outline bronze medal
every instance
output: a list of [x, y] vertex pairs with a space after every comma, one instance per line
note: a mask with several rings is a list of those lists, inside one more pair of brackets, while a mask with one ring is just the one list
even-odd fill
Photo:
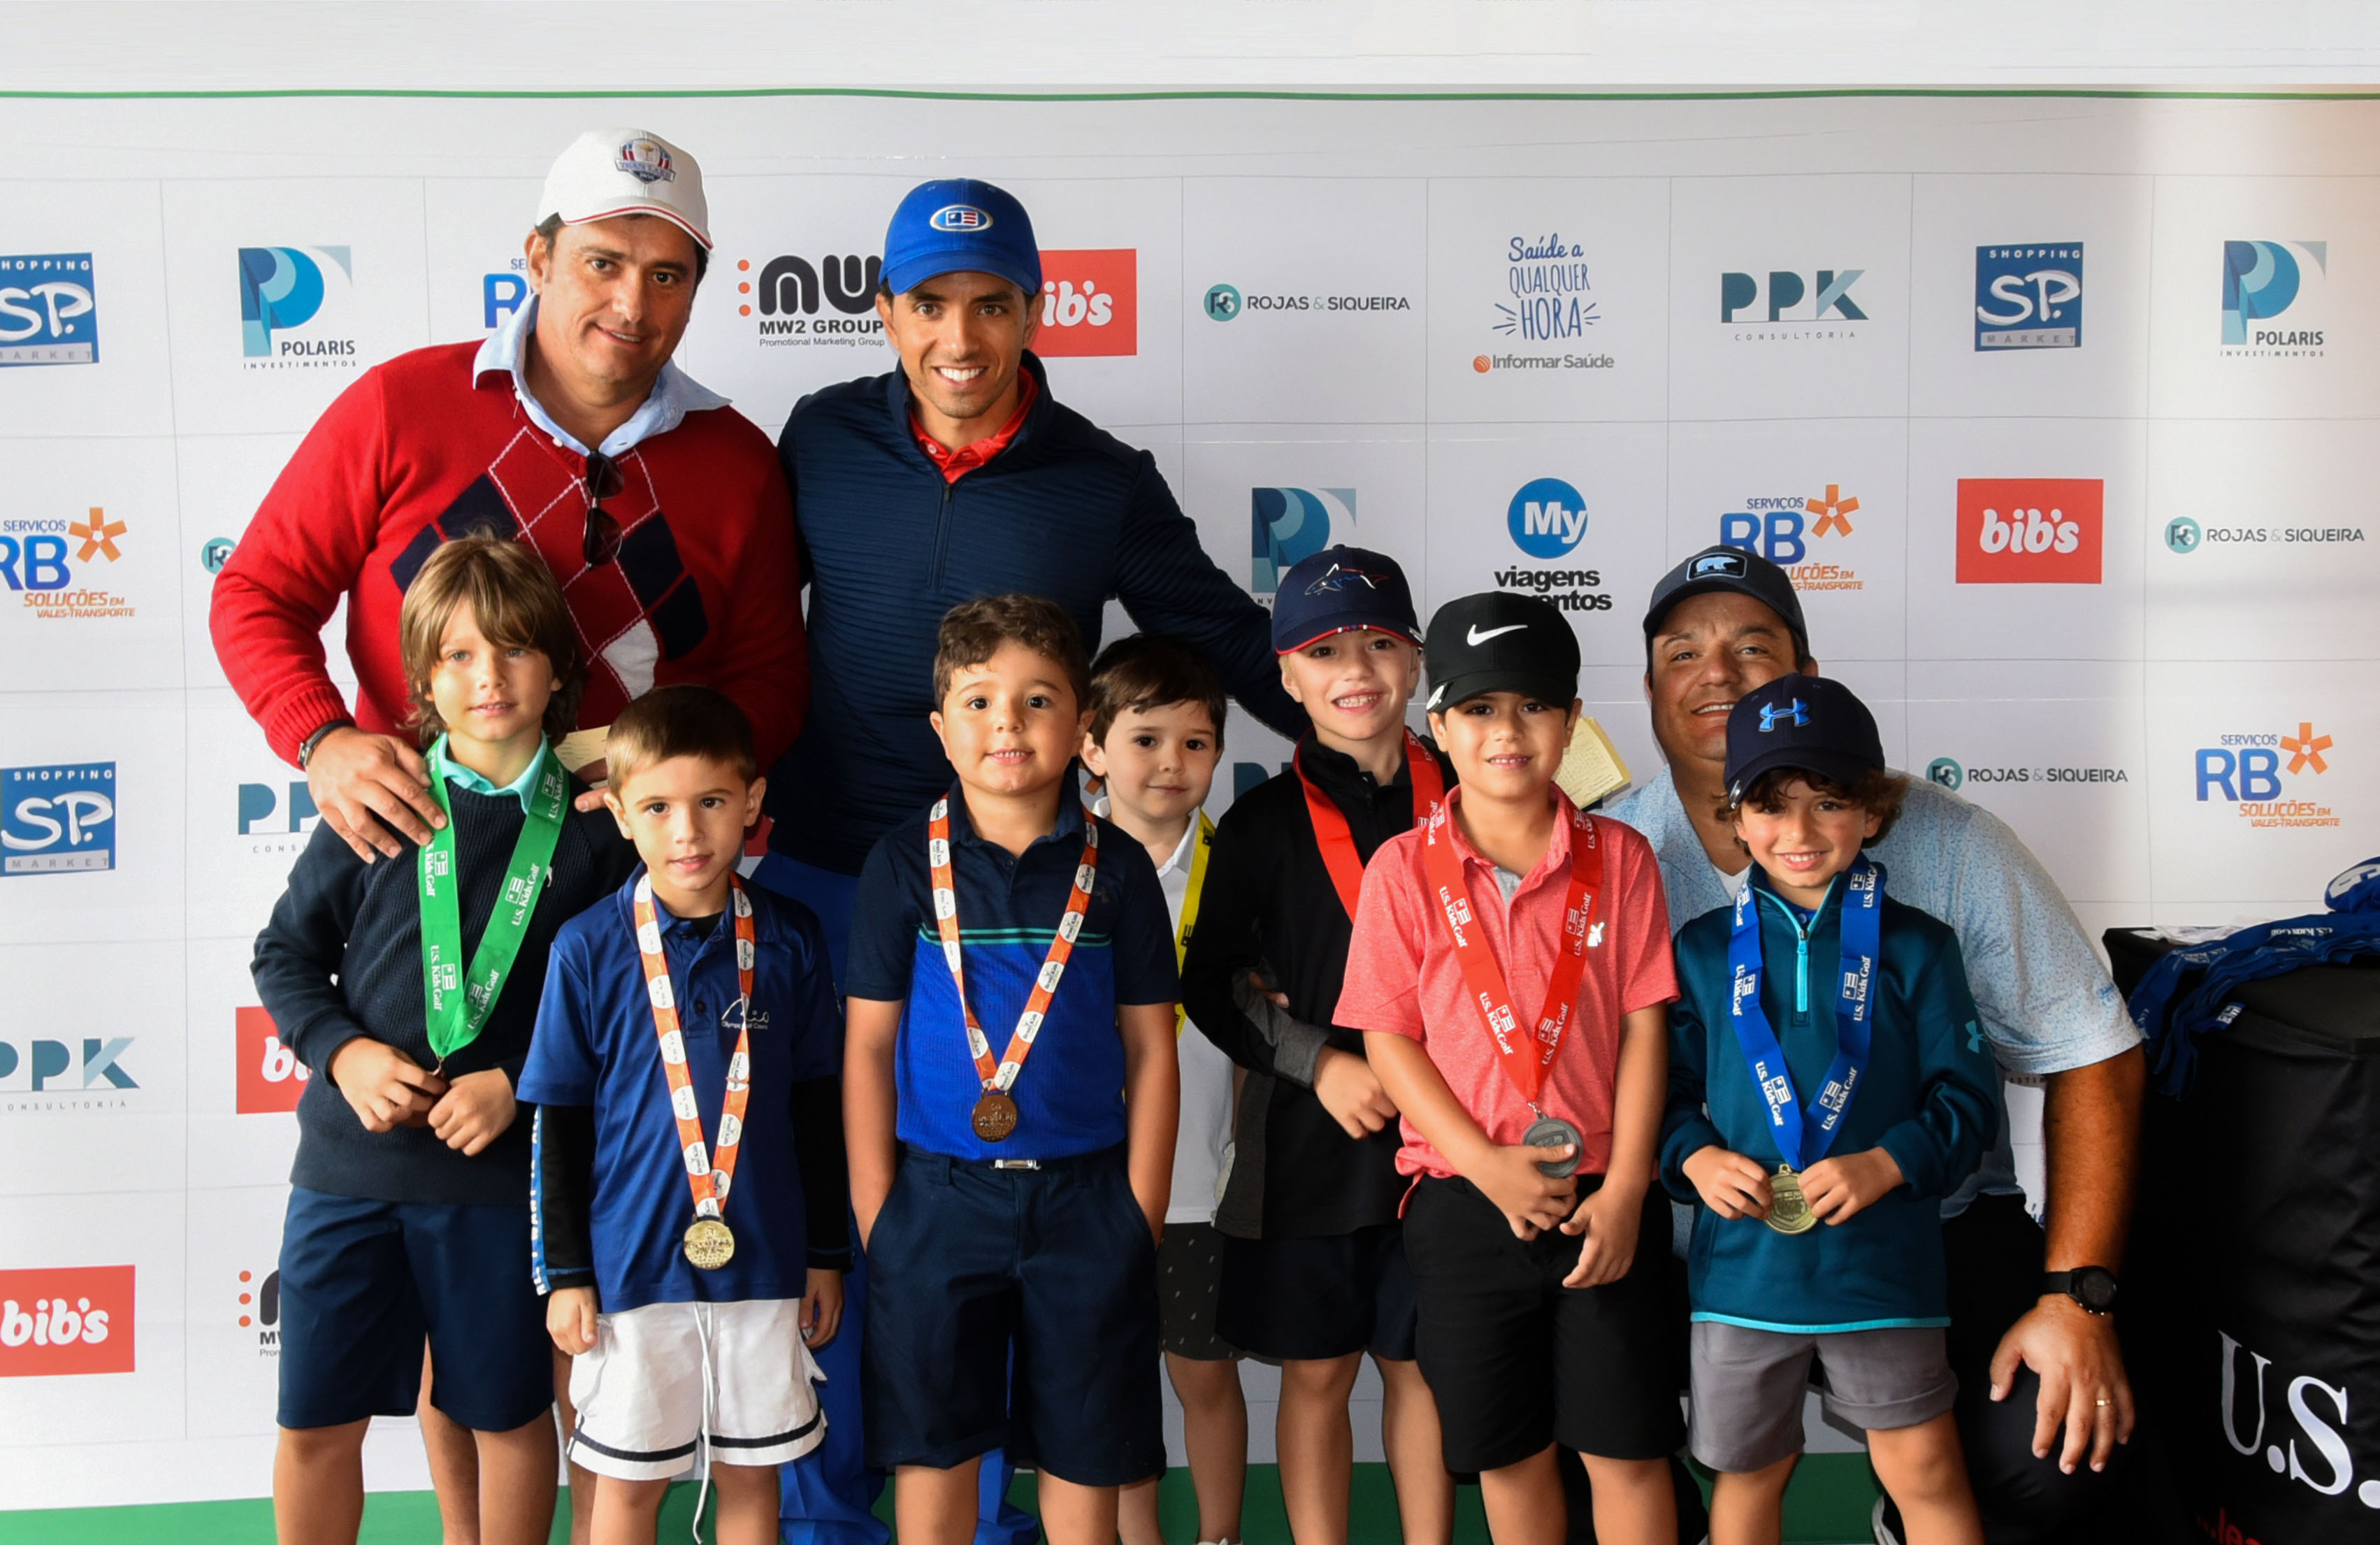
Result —
[[735, 1247], [733, 1233], [722, 1219], [711, 1217], [698, 1217], [686, 1232], [683, 1240], [683, 1252], [691, 1265], [701, 1271], [716, 1271], [725, 1266], [733, 1258]]
[[985, 1091], [972, 1110], [972, 1127], [976, 1135], [987, 1143], [999, 1143], [1008, 1138], [1017, 1128], [1019, 1114], [1016, 1103], [1006, 1092], [993, 1089]]
[[1808, 1207], [1798, 1175], [1790, 1165], [1780, 1165], [1770, 1180], [1773, 1202], [1764, 1220], [1771, 1229], [1784, 1235], [1799, 1235], [1815, 1227], [1817, 1221]]
[[1553, 1147], [1568, 1144], [1574, 1150], [1568, 1158], [1541, 1162], [1537, 1166], [1541, 1174], [1550, 1178], [1568, 1178], [1576, 1173], [1583, 1157], [1583, 1143], [1581, 1134], [1572, 1125], [1558, 1117], [1541, 1115], [1524, 1133], [1522, 1142], [1526, 1147]]

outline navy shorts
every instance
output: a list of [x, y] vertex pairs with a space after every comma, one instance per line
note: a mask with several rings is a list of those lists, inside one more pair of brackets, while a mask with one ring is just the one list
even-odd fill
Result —
[[524, 1206], [404, 1203], [353, 1198], [292, 1187], [279, 1263], [281, 1322], [278, 1425], [291, 1429], [336, 1426], [377, 1416], [407, 1416], [416, 1413], [426, 1335], [435, 1368], [432, 1403], [444, 1416], [475, 1431], [507, 1431], [537, 1418], [554, 1399], [552, 1346], [529, 1271], [528, 1210]]
[[1129, 1184], [1122, 1147], [1023, 1170], [907, 1150], [867, 1246], [869, 1287], [863, 1346], [865, 1459], [872, 1469], [916, 1466], [947, 1469], [1003, 1446], [1013, 1461], [1083, 1487], [1137, 1482], [1164, 1469], [1154, 1241]]

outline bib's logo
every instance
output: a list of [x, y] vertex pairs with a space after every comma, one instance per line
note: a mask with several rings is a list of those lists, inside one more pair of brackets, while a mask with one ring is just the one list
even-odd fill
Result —
[[1251, 589], [1259, 600], [1269, 601], [1277, 591], [1281, 575], [1299, 561], [1331, 545], [1351, 543], [1354, 539], [1356, 492], [1351, 488], [1273, 488], [1251, 489], [1252, 526]]
[[353, 368], [358, 364], [357, 341], [351, 336], [337, 336], [329, 321], [316, 322], [332, 295], [330, 274], [335, 274], [342, 300], [354, 283], [351, 249], [344, 245], [304, 248], [284, 246], [238, 249], [243, 353], [251, 368]]
[[0, 875], [9, 876], [112, 870], [115, 866], [115, 763], [108, 762], [0, 769]]
[[121, 557], [128, 525], [121, 518], [111, 519], [101, 507], [90, 507], [83, 518], [35, 517], [0, 521], [0, 584], [21, 594], [21, 606], [41, 620], [132, 618], [138, 611], [127, 597], [107, 589], [103, 582]]
[[85, 252], [0, 257], [0, 367], [86, 364], [98, 361], [97, 322], [91, 254]]
[[1542, 559], [1560, 558], [1573, 550], [1583, 539], [1588, 524], [1588, 512], [1579, 491], [1564, 481], [1548, 478], [1528, 481], [1512, 497], [1508, 507], [1508, 529], [1514, 544], [1530, 556]]
[[1811, 541], [1852, 536], [1855, 529], [1851, 517], [1862, 509], [1858, 498], [1844, 493], [1840, 484], [1828, 484], [1821, 495], [1755, 496], [1745, 500], [1746, 509], [1721, 515], [1718, 538], [1722, 544], [1759, 554], [1785, 568], [1796, 590], [1859, 590], [1864, 587], [1855, 569], [1839, 563], [1812, 561]]
[[2316, 789], [2304, 779], [2327, 773], [2336, 745], [2330, 735], [2318, 734], [2311, 722], [2300, 721], [2293, 734], [2284, 731], [2224, 733], [2216, 746], [2197, 748], [2194, 753], [2195, 799], [2202, 803], [2219, 801], [2235, 805], [2240, 816], [2258, 828], [2337, 827], [2342, 822], [2335, 810], [2311, 797]]
[[1791, 327], [1785, 324], [1852, 323], [1869, 320], [1852, 292], [1864, 269], [1818, 270], [1807, 280], [1796, 271], [1772, 271], [1762, 280], [1748, 273], [1731, 272], [1722, 274], [1718, 320], [1725, 325], [1758, 330], [1737, 332], [1738, 342], [1856, 336], [1855, 329], [1840, 325]]
[[755, 335], [759, 343], [768, 347], [825, 345], [848, 347], [882, 337], [882, 324], [875, 310], [875, 297], [881, 273], [881, 258], [874, 254], [823, 255], [817, 264], [799, 255], [780, 255], [766, 261], [754, 281], [751, 259], [737, 260], [739, 316], [759, 316]]
[[2026, 247], [1983, 247], [1977, 249], [1974, 349], [1978, 351], [2080, 347], [2082, 320], [2082, 243], [2076, 242]]
[[0, 1271], [0, 1377], [17, 1377], [128, 1373], [135, 1370], [135, 1267], [110, 1266]]
[[[2227, 354], [2246, 357], [2320, 357], [2325, 350], [2324, 289], [2327, 277], [2327, 241], [2228, 240], [2224, 243], [2222, 285], [2221, 346]], [[2296, 314], [2289, 325], [2267, 325], [2294, 310]]]
[[294, 1112], [310, 1071], [279, 1039], [274, 1022], [262, 1007], [244, 1006], [235, 1009], [236, 1070], [236, 1113], [244, 1114]]
[[1962, 479], [1958, 482], [1956, 582], [1962, 584], [1989, 583], [2099, 584], [2102, 577], [2103, 481], [2077, 479]]
[[1136, 355], [1136, 249], [1111, 249], [1044, 250], [1040, 255], [1044, 278], [1032, 348], [1041, 358]]
[[237, 1325], [243, 1329], [256, 1328], [259, 1356], [278, 1357], [280, 1347], [281, 1295], [278, 1271], [268, 1271], [259, 1284], [249, 1270], [237, 1272]]

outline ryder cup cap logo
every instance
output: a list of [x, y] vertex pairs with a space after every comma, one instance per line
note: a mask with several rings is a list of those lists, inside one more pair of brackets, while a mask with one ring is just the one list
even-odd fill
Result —
[[981, 208], [968, 204], [951, 204], [939, 209], [929, 217], [929, 224], [935, 230], [950, 233], [977, 233], [990, 229], [993, 224], [992, 216]]
[[617, 168], [633, 176], [646, 184], [674, 181], [676, 176], [670, 155], [661, 143], [649, 137], [639, 136], [629, 140], [621, 145], [615, 162]]

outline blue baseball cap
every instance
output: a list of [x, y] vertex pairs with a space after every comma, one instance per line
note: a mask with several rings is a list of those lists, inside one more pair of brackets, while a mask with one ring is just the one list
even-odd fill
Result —
[[1876, 724], [1870, 711], [1848, 687], [1832, 679], [1795, 673], [1779, 677], [1742, 697], [1730, 712], [1724, 778], [1730, 800], [1740, 801], [1745, 789], [1763, 773], [1781, 767], [1812, 772], [1845, 788], [1854, 788], [1866, 773], [1885, 768], [1885, 758]]
[[1016, 284], [1030, 301], [1041, 292], [1042, 277], [1038, 244], [1026, 208], [1012, 195], [992, 184], [974, 179], [941, 179], [920, 184], [905, 195], [892, 217], [885, 237], [880, 277], [895, 296], [942, 274], [965, 271], [989, 273]]
[[1396, 562], [1384, 554], [1351, 546], [1330, 546], [1301, 559], [1279, 578], [1271, 628], [1276, 653], [1292, 653], [1332, 633], [1371, 627], [1420, 643], [1420, 632], [1407, 580]]

